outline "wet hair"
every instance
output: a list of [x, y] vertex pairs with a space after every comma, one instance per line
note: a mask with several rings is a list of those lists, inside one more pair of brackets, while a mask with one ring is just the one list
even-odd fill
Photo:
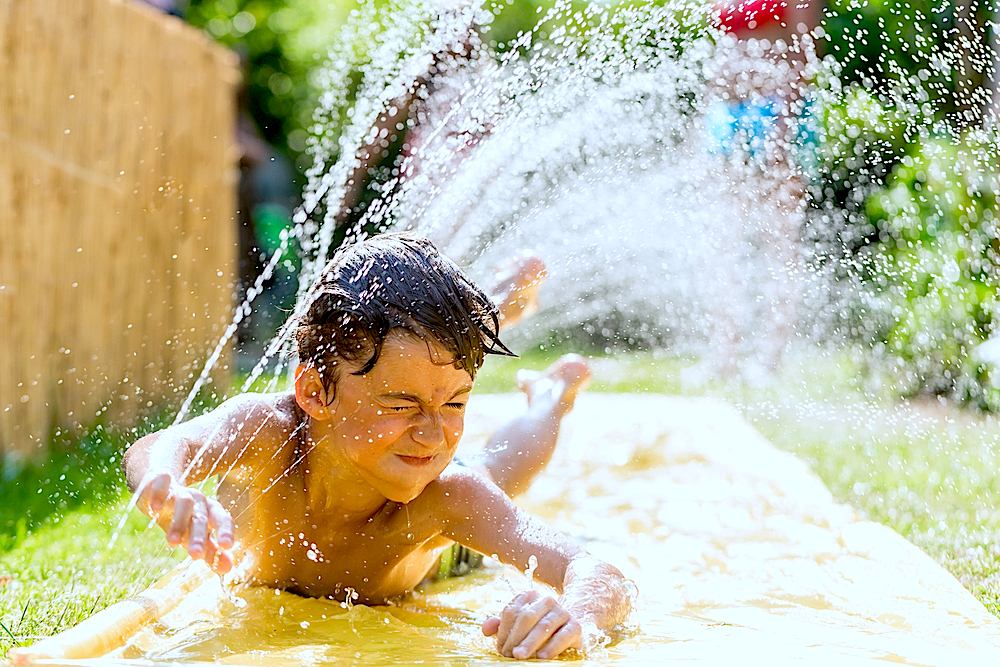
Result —
[[373, 369], [379, 358], [385, 339], [390, 333], [403, 332], [436, 344], [451, 354], [453, 366], [466, 371], [474, 379], [487, 354], [515, 356], [499, 339], [498, 308], [452, 261], [441, 255], [430, 241], [405, 233], [381, 235], [341, 248], [327, 265], [309, 293], [306, 310], [296, 324], [296, 343], [300, 361], [312, 363], [319, 371], [328, 397], [332, 401], [341, 361], [361, 365], [353, 374], [364, 375]]

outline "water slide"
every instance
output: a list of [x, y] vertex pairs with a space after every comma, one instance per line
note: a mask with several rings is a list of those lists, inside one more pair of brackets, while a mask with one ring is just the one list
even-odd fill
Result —
[[[692, 664], [713, 665], [766, 661], [770, 665], [1000, 665], [1000, 623], [943, 568], [892, 530], [860, 519], [850, 508], [835, 503], [827, 489], [802, 462], [770, 445], [731, 408], [720, 401], [647, 395], [586, 395], [567, 419], [553, 463], [519, 502], [622, 570], [639, 587], [635, 611], [615, 643], [592, 647], [584, 658], [600, 665]], [[488, 665], [501, 660], [477, 628], [486, 615], [500, 610], [513, 592], [535, 585], [521, 573], [490, 563], [481, 573], [435, 583], [390, 607], [364, 607], [261, 589], [233, 590], [245, 604], [236, 604], [207, 570], [195, 566], [162, 581], [142, 595], [100, 613], [71, 630], [11, 654], [17, 664], [94, 665], [219, 664], [285, 666], [340, 664]], [[477, 448], [501, 422], [524, 407], [521, 395], [479, 396], [470, 403], [464, 447]]]

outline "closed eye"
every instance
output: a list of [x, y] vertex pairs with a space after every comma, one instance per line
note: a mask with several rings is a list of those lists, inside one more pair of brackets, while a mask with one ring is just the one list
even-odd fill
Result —
[[446, 406], [453, 409], [464, 410], [466, 407], [466, 403], [454, 402], [452, 403], [447, 403]]

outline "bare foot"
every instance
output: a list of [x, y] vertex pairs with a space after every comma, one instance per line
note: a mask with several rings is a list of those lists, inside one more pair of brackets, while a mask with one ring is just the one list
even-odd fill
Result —
[[543, 371], [521, 370], [516, 374], [517, 387], [527, 395], [529, 408], [540, 402], [549, 405], [563, 416], [571, 410], [577, 396], [589, 383], [591, 376], [590, 368], [585, 358], [577, 354], [565, 354]]
[[497, 273], [493, 287], [489, 291], [500, 312], [500, 325], [505, 328], [515, 325], [522, 319], [534, 313], [538, 308], [537, 293], [546, 275], [546, 267], [541, 258], [528, 252], [523, 252], [518, 255], [506, 266]]

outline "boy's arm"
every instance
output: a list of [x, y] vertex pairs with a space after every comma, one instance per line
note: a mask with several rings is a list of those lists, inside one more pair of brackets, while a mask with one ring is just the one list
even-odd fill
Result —
[[483, 624], [484, 634], [496, 636], [498, 649], [504, 657], [552, 659], [570, 647], [583, 648], [583, 627], [592, 626], [606, 634], [625, 620], [630, 609], [631, 598], [626, 580], [616, 568], [589, 555], [565, 536], [518, 507], [496, 486], [472, 471], [463, 471], [442, 481], [441, 497], [446, 523], [443, 535], [485, 554], [495, 554], [500, 561], [523, 570], [528, 568], [531, 555], [538, 559], [534, 575], [562, 593], [558, 600], [530, 591], [519, 594], [507, 606], [499, 617], [492, 617]]
[[215, 500], [188, 486], [215, 474], [229, 472], [247, 453], [247, 446], [274, 413], [256, 397], [242, 395], [224, 403], [214, 411], [141, 438], [126, 451], [122, 461], [128, 486], [136, 495], [137, 506], [165, 530], [168, 543], [172, 546], [184, 546], [193, 559], [203, 559], [217, 571], [226, 572], [232, 567], [232, 559], [227, 550], [233, 546], [233, 522], [228, 512]]

